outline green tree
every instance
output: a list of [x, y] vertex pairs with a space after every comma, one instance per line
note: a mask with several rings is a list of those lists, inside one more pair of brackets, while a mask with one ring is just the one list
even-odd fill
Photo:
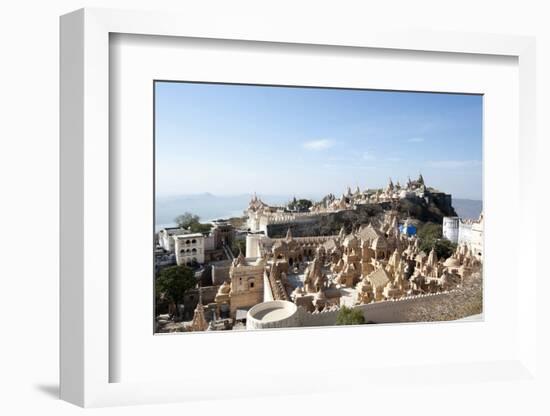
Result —
[[191, 232], [196, 233], [201, 233], [205, 234], [209, 232], [212, 228], [212, 224], [198, 223], [193, 223], [189, 228]]
[[442, 225], [429, 222], [419, 228], [417, 235], [420, 240], [420, 250], [429, 253], [433, 247], [434, 248], [438, 258], [445, 259], [451, 256], [456, 248], [456, 244], [453, 243], [446, 239], [442, 238]]
[[196, 215], [186, 212], [183, 214], [178, 216], [174, 220], [179, 227], [187, 229], [194, 233], [202, 233], [204, 234], [209, 232], [212, 228], [212, 224], [205, 223], [200, 223], [200, 217]]
[[173, 266], [162, 269], [156, 279], [155, 284], [155, 293], [158, 300], [161, 294], [163, 294], [168, 298], [168, 300], [176, 305], [181, 304], [183, 300], [185, 292], [195, 287], [197, 282], [193, 271], [184, 265], [177, 266]]
[[200, 217], [196, 215], [194, 215], [188, 212], [185, 212], [185, 213], [176, 217], [174, 221], [175, 221], [178, 226], [182, 228], [189, 228], [193, 225], [199, 223], [200, 219]]
[[360, 310], [347, 307], [343, 306], [340, 310], [337, 317], [336, 321], [336, 325], [356, 325], [365, 323], [365, 319], [362, 312]]
[[429, 253], [433, 247], [434, 248], [438, 258], [441, 259], [445, 259], [451, 256], [456, 249], [457, 245], [448, 240], [444, 239], [431, 239], [429, 240], [421, 240], [420, 246], [420, 250], [424, 251], [425, 253]]
[[417, 236], [422, 240], [433, 240], [438, 239], [442, 237], [442, 226], [438, 224], [430, 222], [427, 222], [418, 229]]
[[234, 256], [238, 256], [239, 252], [243, 252], [243, 256], [246, 252], [246, 241], [244, 240], [240, 240], [234, 239], [236, 240], [233, 240], [231, 249], [233, 253]]
[[288, 209], [297, 211], [302, 212], [308, 211], [309, 209], [313, 204], [314, 203], [310, 200], [306, 199], [301, 199], [297, 200], [296, 198], [293, 198], [293, 200], [287, 204]]

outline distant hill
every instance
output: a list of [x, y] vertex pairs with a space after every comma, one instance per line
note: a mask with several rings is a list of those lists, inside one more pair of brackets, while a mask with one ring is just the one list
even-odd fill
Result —
[[461, 199], [453, 198], [452, 203], [453, 206], [458, 215], [462, 218], [471, 219], [478, 219], [482, 210], [482, 201], [478, 200], [465, 199]]

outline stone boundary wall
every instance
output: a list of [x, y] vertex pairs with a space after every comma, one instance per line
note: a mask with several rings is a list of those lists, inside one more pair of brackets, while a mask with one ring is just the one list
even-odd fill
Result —
[[[320, 236], [298, 237], [293, 237], [293, 239], [296, 243], [301, 244], [321, 244], [331, 239], [339, 238], [338, 237], [338, 235], [331, 235], [327, 236]], [[274, 243], [278, 241], [286, 241], [286, 237], [282, 237], [280, 238], [270, 238], [270, 243]]]
[[269, 225], [280, 224], [294, 223], [303, 222], [311, 222], [317, 220], [320, 215], [316, 213], [313, 215], [300, 217], [296, 217], [288, 215], [277, 217], [269, 217], [265, 219], [260, 219], [260, 228], [265, 227]]
[[[438, 303], [453, 295], [453, 291], [432, 294], [420, 295], [391, 300], [377, 302], [355, 306], [354, 309], [358, 309], [362, 311], [365, 318], [366, 322], [379, 323], [391, 323], [408, 322], [408, 313], [413, 306], [428, 306], [433, 303]], [[303, 308], [299, 308], [300, 326], [331, 326], [336, 324], [336, 319], [339, 312], [338, 310], [314, 313], [307, 312]]]
[[321, 214], [317, 212], [313, 212], [309, 211], [311, 212], [285, 212], [277, 213], [263, 214], [264, 217], [268, 219], [274, 219], [276, 220], [280, 218], [291, 219], [296, 219], [303, 218], [312, 217], [320, 215]]
[[304, 327], [325, 326], [330, 326], [335, 325], [336, 319], [339, 312], [338, 310], [334, 311], [330, 311], [314, 313], [308, 312], [302, 307], [298, 308], [300, 327]]

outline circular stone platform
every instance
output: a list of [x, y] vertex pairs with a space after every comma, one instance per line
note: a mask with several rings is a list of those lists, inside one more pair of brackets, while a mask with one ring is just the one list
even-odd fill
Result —
[[247, 329], [281, 328], [299, 326], [297, 307], [294, 303], [287, 301], [276, 300], [278, 301], [270, 301], [261, 303], [256, 305], [249, 310], [247, 314], [247, 321], [246, 325]]

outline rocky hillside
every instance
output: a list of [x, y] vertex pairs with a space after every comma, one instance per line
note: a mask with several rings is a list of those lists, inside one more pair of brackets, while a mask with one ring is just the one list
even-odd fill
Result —
[[[294, 236], [329, 235], [337, 234], [343, 226], [347, 232], [371, 221], [376, 224], [383, 220], [384, 212], [392, 209], [391, 203], [387, 203], [359, 205], [355, 210], [346, 210], [323, 215], [315, 219], [311, 219], [296, 223], [286, 223], [268, 225], [268, 236], [275, 238], [284, 237], [290, 227]], [[422, 222], [432, 222], [441, 224], [444, 216], [455, 216], [456, 212], [452, 206], [450, 195], [441, 193], [434, 193], [425, 198], [402, 199], [393, 206], [399, 213], [399, 217], [403, 220], [409, 217]]]

